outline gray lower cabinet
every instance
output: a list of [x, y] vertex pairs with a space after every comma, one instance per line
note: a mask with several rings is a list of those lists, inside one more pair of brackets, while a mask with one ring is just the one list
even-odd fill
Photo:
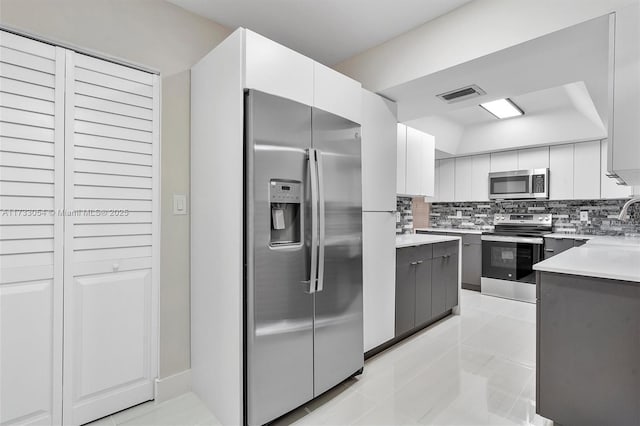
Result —
[[537, 327], [537, 413], [562, 425], [640, 425], [640, 283], [562, 274], [538, 272]]
[[570, 238], [552, 238], [548, 237], [544, 239], [544, 259], [547, 259], [562, 252], [574, 247], [574, 239]]
[[481, 239], [480, 235], [474, 234], [464, 234], [462, 238], [462, 275], [461, 279], [463, 288], [464, 288], [480, 291], [482, 266], [482, 252]]
[[400, 335], [412, 329], [415, 325], [415, 291], [416, 287], [415, 280], [416, 272], [413, 263], [417, 253], [417, 247], [408, 247], [397, 249], [396, 258], [396, 282], [395, 286], [396, 290], [395, 299], [395, 336]]
[[445, 242], [397, 249], [395, 319], [395, 335], [399, 336], [431, 322], [434, 318], [441, 315], [458, 304], [458, 242]]
[[434, 244], [432, 266], [432, 314], [434, 317], [442, 314], [458, 304], [458, 291], [457, 287], [458, 277], [458, 241], [448, 242]]
[[422, 234], [440, 235], [462, 237], [462, 251], [461, 256], [462, 262], [462, 275], [461, 280], [462, 288], [473, 290], [480, 291], [482, 266], [482, 255], [481, 236], [477, 234], [456, 233], [436, 231], [416, 231]]

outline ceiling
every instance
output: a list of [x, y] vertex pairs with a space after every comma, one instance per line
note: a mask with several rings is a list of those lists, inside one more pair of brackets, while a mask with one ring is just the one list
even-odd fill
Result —
[[472, 0], [377, 0], [167, 0], [172, 3], [230, 28], [245, 27], [327, 65], [331, 66], [410, 30], [467, 3]]
[[[497, 136], [509, 136], [511, 147], [516, 148], [532, 144], [546, 144], [595, 139], [605, 137], [608, 118], [608, 100], [609, 18], [604, 16], [529, 41], [385, 90], [381, 93], [398, 103], [398, 120], [435, 136], [438, 149], [452, 155], [509, 148]], [[498, 120], [477, 105], [484, 102], [507, 97], [513, 99], [525, 112], [524, 116], [506, 120]], [[486, 91], [485, 95], [447, 104], [435, 95], [460, 88], [474, 83]], [[492, 132], [494, 137], [493, 144], [488, 140]]]

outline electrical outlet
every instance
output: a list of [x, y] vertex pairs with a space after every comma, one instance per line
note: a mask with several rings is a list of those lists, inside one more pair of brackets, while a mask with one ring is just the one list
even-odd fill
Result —
[[463, 217], [462, 216], [462, 211], [458, 210], [456, 213], [456, 216], [459, 218]]
[[584, 222], [588, 222], [589, 218], [589, 216], [588, 211], [581, 211], [580, 214], [580, 221]]

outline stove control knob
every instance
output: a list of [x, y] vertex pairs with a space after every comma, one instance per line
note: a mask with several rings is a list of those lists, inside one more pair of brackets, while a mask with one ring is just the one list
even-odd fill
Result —
[[539, 221], [543, 221], [544, 219], [545, 218], [541, 217], [540, 216]]

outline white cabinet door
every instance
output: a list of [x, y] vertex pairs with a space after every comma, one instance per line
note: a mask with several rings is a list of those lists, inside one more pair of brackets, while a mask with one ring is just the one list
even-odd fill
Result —
[[455, 158], [455, 184], [454, 197], [455, 201], [472, 201], [472, 157], [469, 156], [465, 157], [461, 157]]
[[0, 190], [0, 205], [3, 211], [0, 220], [0, 424], [62, 424], [62, 389], [63, 217], [54, 213], [64, 208], [64, 49], [0, 31]]
[[434, 194], [434, 184], [435, 148], [435, 137], [424, 132], [422, 135], [423, 144], [422, 169], [422, 186], [421, 195], [428, 197], [432, 197]]
[[394, 211], [396, 207], [396, 170], [397, 131], [396, 104], [374, 93], [361, 89], [362, 95], [362, 196], [363, 211]]
[[308, 105], [313, 105], [314, 99], [314, 61], [303, 55], [251, 31], [245, 30], [245, 76], [244, 87], [258, 90], [278, 96], [290, 99]]
[[422, 132], [407, 126], [406, 129], [407, 139], [406, 164], [406, 193], [410, 195], [420, 195], [422, 188], [423, 167], [424, 167], [423, 159], [425, 151], [425, 147], [422, 138]]
[[600, 141], [577, 143], [574, 146], [574, 199], [596, 199], [600, 198]]
[[553, 200], [569, 200], [574, 198], [574, 144], [566, 144], [562, 145], [550, 146], [549, 164], [550, 168], [549, 177], [549, 197]]
[[402, 195], [407, 194], [406, 182], [407, 166], [407, 160], [406, 156], [407, 152], [407, 141], [406, 137], [407, 129], [406, 125], [399, 123], [397, 125], [397, 130], [396, 173], [397, 194]]
[[528, 169], [549, 168], [549, 146], [544, 147], [540, 147], [518, 150], [518, 170]]
[[426, 201], [435, 203], [440, 201], [440, 160], [435, 160], [434, 163], [434, 193], [432, 197], [428, 197]]
[[455, 158], [440, 159], [439, 184], [439, 194], [438, 198], [440, 202], [450, 202], [454, 201], [455, 183]]
[[68, 51], [66, 61], [65, 208], [79, 213], [65, 217], [64, 374], [63, 420], [65, 424], [82, 424], [151, 399], [157, 370], [157, 283], [159, 192], [159, 85], [157, 76]]
[[475, 155], [471, 157], [472, 161], [471, 179], [471, 201], [489, 201], [488, 190], [488, 175], [490, 171], [490, 154], [483, 154], [481, 155]]
[[513, 171], [518, 169], [518, 158], [517, 151], [507, 151], [491, 153], [490, 155], [491, 161], [491, 172]]
[[395, 242], [395, 214], [388, 212], [363, 212], [363, 287], [364, 331], [364, 348], [365, 352], [393, 338], [395, 321], [395, 257], [396, 253]]
[[360, 83], [328, 67], [314, 61], [314, 97], [313, 106], [348, 119], [357, 123], [362, 123], [362, 89]]
[[630, 197], [633, 192], [633, 187], [626, 185], [618, 185], [615, 179], [607, 176], [607, 168], [608, 140], [602, 140], [601, 143], [601, 198], [605, 199], [626, 198]]
[[637, 1], [625, 7], [617, 9], [615, 19], [615, 39], [613, 108], [609, 118], [610, 135], [612, 144], [610, 148], [612, 162], [611, 166], [613, 170], [630, 185], [640, 185], [640, 125], [638, 121], [640, 114], [640, 43], [640, 27], [637, 20], [640, 15], [640, 5]]

